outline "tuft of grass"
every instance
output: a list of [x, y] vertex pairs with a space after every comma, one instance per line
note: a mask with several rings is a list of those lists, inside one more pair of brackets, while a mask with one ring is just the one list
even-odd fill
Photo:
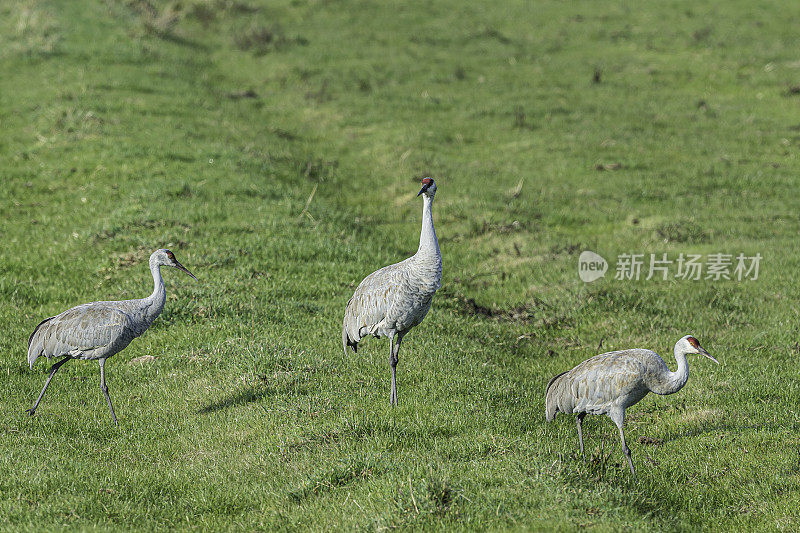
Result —
[[345, 463], [336, 464], [326, 469], [324, 473], [315, 475], [304, 483], [301, 487], [288, 493], [290, 500], [297, 504], [306, 499], [320, 495], [326, 491], [338, 489], [359, 482], [363, 482], [380, 474], [380, 469], [375, 460], [351, 460]]
[[656, 228], [656, 237], [666, 243], [681, 243], [700, 244], [710, 242], [710, 237], [705, 229], [696, 222], [692, 220], [683, 220], [679, 221], [664, 223]]
[[27, 0], [18, 2], [12, 2], [3, 8], [2, 15], [7, 21], [6, 33], [0, 57], [12, 57], [17, 55], [30, 58], [32, 60], [38, 57], [47, 57], [59, 54], [62, 38], [62, 32], [61, 27], [53, 13], [46, 3], [36, 0]]

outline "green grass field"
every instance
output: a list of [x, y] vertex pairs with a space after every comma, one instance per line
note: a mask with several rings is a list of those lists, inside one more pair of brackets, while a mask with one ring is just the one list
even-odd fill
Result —
[[[796, 530], [800, 515], [800, 384], [798, 330], [800, 199], [800, 54], [797, 47], [798, 2], [404, 2], [259, 0], [107, 1], [4, 0], [0, 2], [0, 377], [0, 530], [577, 530]], [[691, 357], [689, 384], [675, 396], [650, 396], [629, 410], [626, 431], [639, 477], [631, 479], [611, 420], [591, 416], [584, 425], [588, 461], [580, 459], [572, 416], [544, 421], [544, 388], [550, 377], [599, 352], [636, 346], [657, 350], [674, 370], [672, 345], [692, 332], [722, 365]], [[167, 306], [152, 328], [106, 365], [120, 427], [114, 427], [99, 385], [98, 365], [79, 361], [62, 367], [33, 419], [25, 415], [47, 377], [47, 361], [28, 369], [25, 342], [38, 321], [82, 302], [143, 297], [153, 290], [146, 259], [158, 247], [168, 247], [199, 279], [166, 268]], [[444, 261], [442, 286], [425, 321], [406, 337], [398, 366], [399, 407], [389, 407], [388, 340], [365, 340], [357, 355], [342, 353], [341, 316], [353, 289], [365, 275], [416, 251], [421, 213], [418, 180], [431, 175], [439, 184], [434, 214]], [[758, 280], [615, 280], [613, 266], [604, 279], [586, 285], [578, 277], [578, 254], [588, 248], [613, 262], [620, 253], [762, 255]]]

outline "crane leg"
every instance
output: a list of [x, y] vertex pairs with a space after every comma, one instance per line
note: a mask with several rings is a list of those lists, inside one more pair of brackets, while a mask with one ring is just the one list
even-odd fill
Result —
[[101, 389], [104, 394], [112, 414], [113, 419], [116, 426], [119, 426], [112, 403], [106, 383], [104, 366], [105, 364], [105, 359], [100, 359], [99, 362], [101, 374]]
[[396, 366], [398, 361], [395, 356], [394, 341], [394, 337], [390, 337], [390, 358], [389, 358], [391, 373], [391, 382], [390, 401], [390, 405], [396, 406], [397, 402], [396, 375]]
[[587, 413], [579, 413], [576, 418], [580, 449], [582, 455], [585, 461], [584, 445], [583, 441], [582, 428], [582, 422]]
[[390, 404], [396, 407], [397, 403], [396, 371], [396, 367], [399, 360], [399, 351], [403, 336], [403, 334], [398, 333], [396, 343], [393, 336], [390, 340], [390, 357], [391, 379], [391, 387]]
[[70, 359], [69, 357], [66, 357], [52, 365], [50, 373], [48, 379], [47, 379], [41, 392], [32, 408], [28, 409], [26, 412], [31, 416], [33, 416], [38, 406], [42, 399], [49, 384], [53, 377], [60, 367]]
[[635, 471], [631, 456], [631, 452], [629, 448], [626, 443], [623, 429], [623, 425], [622, 420], [618, 421], [614, 420], [619, 429], [622, 447], [631, 471], [633, 476], [635, 477]]

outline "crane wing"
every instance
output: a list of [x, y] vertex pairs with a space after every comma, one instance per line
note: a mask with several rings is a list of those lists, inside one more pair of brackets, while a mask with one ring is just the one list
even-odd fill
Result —
[[348, 302], [346, 307], [343, 325], [343, 334], [345, 345], [353, 346], [354, 350], [360, 339], [373, 333], [375, 329], [385, 318], [398, 292], [407, 278], [407, 260], [385, 267], [369, 275], [361, 282]]
[[604, 412], [610, 404], [640, 388], [646, 369], [640, 357], [623, 352], [613, 352], [599, 355], [585, 361], [569, 372], [571, 392], [576, 401], [573, 412]]
[[106, 354], [112, 355], [126, 346], [136, 335], [131, 316], [118, 309], [97, 303], [92, 303], [75, 307], [41, 322], [30, 336], [28, 344], [28, 360], [31, 367], [37, 358], [43, 354], [47, 358], [65, 356], [87, 359], [99, 358]]

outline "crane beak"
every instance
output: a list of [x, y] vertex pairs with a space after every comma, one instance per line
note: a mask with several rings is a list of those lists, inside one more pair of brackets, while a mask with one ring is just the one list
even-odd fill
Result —
[[430, 183], [423, 185], [418, 194], [417, 193], [417, 197], [427, 190], [429, 188], [430, 184]]
[[199, 281], [191, 272], [176, 260], [175, 259], [175, 263], [173, 266], [178, 269], [183, 271], [197, 281]]
[[704, 349], [701, 346], [700, 349], [700, 353], [710, 359], [714, 362], [719, 365], [719, 362], [713, 357]]

